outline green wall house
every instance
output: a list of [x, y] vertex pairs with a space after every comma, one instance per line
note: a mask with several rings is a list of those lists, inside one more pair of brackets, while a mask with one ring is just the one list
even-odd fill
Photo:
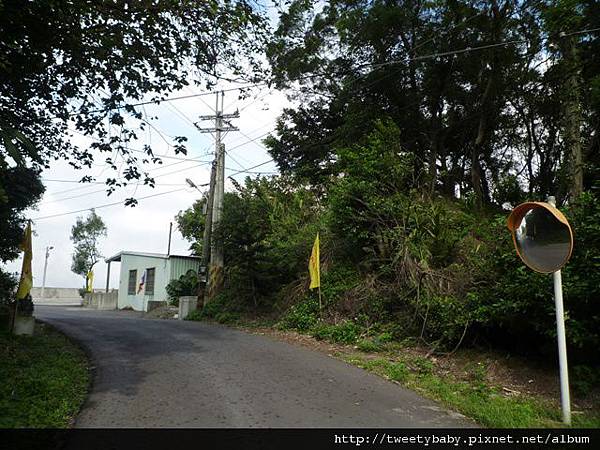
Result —
[[173, 279], [177, 279], [191, 269], [198, 273], [201, 258], [192, 256], [171, 255], [128, 251], [123, 251], [105, 260], [108, 265], [107, 278], [107, 287], [112, 262], [120, 262], [120, 276], [118, 294], [118, 309], [130, 307], [137, 311], [148, 311], [148, 301], [167, 301], [166, 285]]

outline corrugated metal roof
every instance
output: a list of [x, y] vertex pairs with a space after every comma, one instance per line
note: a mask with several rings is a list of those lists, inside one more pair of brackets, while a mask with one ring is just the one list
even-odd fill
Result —
[[115, 261], [116, 262], [122, 261], [121, 260], [122, 255], [127, 255], [148, 257], [159, 258], [161, 259], [174, 258], [195, 259], [200, 260], [201, 258], [197, 256], [183, 255], [175, 255], [171, 254], [171, 255], [155, 253], [140, 252], [130, 251], [122, 251], [109, 258], [106, 258], [105, 261], [106, 263]]

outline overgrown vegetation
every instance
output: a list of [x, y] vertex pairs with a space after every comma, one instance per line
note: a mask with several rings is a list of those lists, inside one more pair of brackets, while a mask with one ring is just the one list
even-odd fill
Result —
[[0, 385], [0, 428], [62, 428], [69, 427], [85, 398], [89, 381], [87, 360], [83, 352], [63, 335], [43, 324], [37, 323], [35, 336], [14, 336], [4, 330], [0, 330], [0, 377], [3, 381]]
[[[295, 180], [284, 178], [247, 179], [245, 184], [227, 195], [221, 230], [228, 260], [225, 292], [191, 319], [211, 318], [223, 323], [237, 323], [246, 315], [277, 318], [279, 328], [309, 334], [320, 340], [353, 345], [366, 352], [385, 352], [393, 343], [410, 342], [429, 348], [430, 354], [448, 354], [462, 347], [482, 346], [505, 349], [517, 354], [554, 359], [556, 346], [551, 276], [538, 274], [526, 268], [515, 253], [506, 224], [507, 211], [495, 205], [473, 210], [472, 198], [450, 199], [441, 195], [424, 194], [412, 184], [410, 155], [398, 146], [398, 128], [388, 120], [379, 122], [363, 143], [339, 149], [337, 162], [345, 176], [333, 179], [323, 194]], [[563, 208], [576, 233], [577, 244], [571, 260], [563, 272], [570, 363], [586, 381], [578, 388], [589, 389], [598, 372], [598, 345], [600, 318], [594, 299], [600, 296], [600, 273], [596, 262], [600, 259], [600, 202], [597, 194], [588, 190]], [[364, 367], [425, 392], [488, 426], [556, 426], [557, 412], [533, 399], [505, 399], [475, 380], [455, 383], [427, 373], [427, 361], [423, 361], [417, 383], [406, 361], [369, 363]], [[320, 312], [317, 293], [308, 289], [307, 264], [312, 242], [318, 229], [321, 235], [323, 308]]]
[[[452, 375], [441, 375], [436, 373], [430, 360], [422, 357], [408, 355], [401, 352], [393, 351], [374, 359], [360, 353], [340, 355], [346, 361], [415, 390], [475, 420], [481, 425], [496, 428], [525, 428], [562, 427], [559, 409], [547, 399], [516, 393], [504, 392], [497, 386], [490, 384], [487, 380], [487, 368], [481, 364], [472, 365], [464, 379], [459, 379]], [[580, 412], [573, 416], [573, 426], [595, 428], [600, 427], [600, 410]]]
[[[461, 345], [472, 345], [478, 341], [491, 345], [501, 345], [519, 353], [554, 354], [555, 338], [551, 277], [535, 273], [524, 267], [516, 255], [505, 224], [507, 212], [498, 207], [479, 211], [472, 210], [469, 199], [449, 200], [441, 196], [425, 196], [410, 185], [411, 156], [397, 146], [397, 129], [393, 123], [380, 122], [364, 143], [340, 150], [338, 162], [345, 176], [331, 182], [326, 195], [318, 196], [313, 190], [284, 178], [247, 180], [244, 186], [226, 196], [223, 224], [219, 231], [224, 238], [228, 260], [226, 289], [216, 304], [209, 307], [237, 314], [250, 311], [280, 316], [279, 326], [349, 343], [384, 332], [396, 340], [412, 338], [438, 352], [450, 351]], [[594, 192], [586, 192], [564, 209], [576, 231], [577, 243], [573, 256], [563, 273], [566, 306], [568, 310], [567, 330], [572, 361], [596, 362], [600, 320], [593, 299], [600, 294], [600, 278], [594, 262], [600, 257], [600, 201]], [[319, 311], [317, 294], [307, 289], [307, 263], [311, 245], [318, 229], [322, 234], [322, 293], [325, 310]], [[391, 178], [377, 177], [378, 173], [392, 174]]]
[[167, 284], [166, 289], [168, 296], [169, 303], [175, 306], [179, 306], [179, 297], [197, 295], [199, 282], [197, 273], [193, 270], [188, 270], [185, 274], [180, 276], [179, 279], [172, 280]]
[[[223, 220], [217, 234], [225, 242], [226, 288], [208, 315], [249, 313], [276, 319], [280, 328], [296, 330], [324, 339], [379, 349], [378, 335], [398, 342], [411, 340], [430, 349], [431, 354], [453, 352], [461, 346], [501, 347], [519, 354], [555, 359], [555, 325], [551, 277], [527, 270], [515, 254], [505, 222], [509, 209], [524, 200], [543, 200], [553, 194], [575, 230], [575, 250], [563, 273], [567, 336], [571, 362], [595, 372], [599, 364], [600, 315], [596, 298], [600, 297], [600, 236], [599, 151], [600, 75], [598, 39], [586, 30], [597, 28], [600, 15], [596, 2], [569, 0], [555, 2], [475, 1], [414, 3], [328, 1], [319, 6], [300, 0], [287, 3], [266, 51], [278, 87], [287, 88], [303, 76], [300, 88], [287, 91], [299, 103], [281, 114], [275, 131], [264, 141], [283, 175], [250, 179], [226, 195]], [[307, 261], [317, 231], [321, 237], [323, 311], [319, 311], [317, 294], [308, 290]], [[199, 203], [178, 216], [179, 227], [196, 250], [204, 224]]]

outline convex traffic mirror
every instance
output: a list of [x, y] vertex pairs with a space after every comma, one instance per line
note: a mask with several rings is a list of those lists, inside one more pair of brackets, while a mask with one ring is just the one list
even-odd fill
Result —
[[541, 202], [527, 202], [516, 207], [509, 216], [507, 225], [512, 233], [513, 240], [517, 253], [526, 265], [537, 272], [546, 273], [552, 273], [561, 269], [567, 262], [571, 255], [573, 247], [573, 235], [572, 230], [565, 216], [556, 208], [549, 203]]

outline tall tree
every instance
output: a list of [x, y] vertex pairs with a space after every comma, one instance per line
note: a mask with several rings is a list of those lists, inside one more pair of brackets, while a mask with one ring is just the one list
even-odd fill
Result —
[[72, 263], [71, 270], [76, 274], [82, 276], [85, 280], [88, 273], [100, 259], [102, 256], [99, 250], [98, 246], [100, 238], [107, 235], [107, 229], [102, 219], [92, 210], [86, 219], [78, 217], [75, 224], [72, 228], [70, 238], [74, 245], [74, 251], [72, 257]]
[[[266, 141], [283, 171], [293, 170], [302, 177], [307, 171], [317, 174], [335, 173], [336, 147], [343, 147], [365, 138], [378, 118], [389, 117], [400, 127], [402, 147], [414, 154], [414, 178], [420, 186], [430, 185], [430, 190], [439, 190], [453, 197], [458, 187], [474, 193], [481, 203], [489, 202], [492, 172], [497, 166], [495, 137], [506, 113], [505, 109], [511, 86], [508, 80], [514, 75], [510, 69], [522, 56], [523, 49], [517, 45], [493, 46], [499, 42], [518, 39], [524, 32], [513, 17], [523, 14], [516, 1], [407, 2], [367, 1], [346, 2], [331, 0], [319, 13], [308, 2], [296, 1], [282, 16], [268, 53], [278, 84], [292, 88], [292, 95], [301, 97], [311, 94], [313, 98], [294, 111], [286, 110], [278, 123], [277, 134]], [[295, 89], [297, 78], [302, 79], [302, 87]]]
[[[281, 12], [279, 25], [267, 50], [277, 85], [286, 87], [299, 106], [285, 110], [266, 144], [281, 170], [316, 184], [325, 183], [340, 171], [338, 149], [364, 140], [377, 120], [390, 117], [399, 128], [401, 148], [413, 154], [413, 185], [425, 193], [473, 198], [475, 204], [503, 203], [508, 190], [512, 199], [527, 196], [538, 199], [561, 190], [560, 185], [578, 186], [577, 191], [591, 183], [590, 158], [595, 158], [592, 148], [598, 148], [599, 51], [595, 32], [600, 15], [598, 3], [588, 0], [567, 0], [560, 2], [501, 0], [422, 1], [332, 0], [319, 4], [296, 0]], [[568, 48], [560, 50], [559, 37], [562, 31], [571, 41], [576, 58], [566, 57]], [[578, 69], [569, 71], [569, 60], [576, 60]], [[577, 23], [562, 18], [574, 16]], [[564, 94], [571, 91], [570, 101]]]
[[[260, 48], [265, 24], [262, 14], [251, 0], [212, 1], [198, 0], [145, 0], [134, 2], [123, 0], [104, 2], [81, 0], [65, 1], [41, 0], [30, 2], [3, 0], [0, 4], [0, 163], [7, 161], [19, 164], [30, 162], [36, 167], [46, 167], [54, 159], [65, 159], [76, 168], [90, 167], [98, 152], [107, 154], [105, 161], [114, 171], [118, 171], [116, 158], [124, 162], [121, 182], [113, 175], [106, 178], [109, 191], [136, 178], [151, 186], [154, 182], [140, 163], [160, 162], [150, 146], [145, 146], [142, 155], [132, 152], [128, 144], [135, 140], [140, 132], [153, 124], [141, 108], [130, 104], [151, 100], [158, 102], [168, 93], [186, 86], [193, 75], [197, 85], [211, 86], [224, 74], [239, 78], [259, 66], [256, 51]], [[73, 145], [71, 132], [82, 133], [96, 140], [86, 148]], [[185, 137], [176, 137], [171, 142], [176, 152], [185, 152]]]

